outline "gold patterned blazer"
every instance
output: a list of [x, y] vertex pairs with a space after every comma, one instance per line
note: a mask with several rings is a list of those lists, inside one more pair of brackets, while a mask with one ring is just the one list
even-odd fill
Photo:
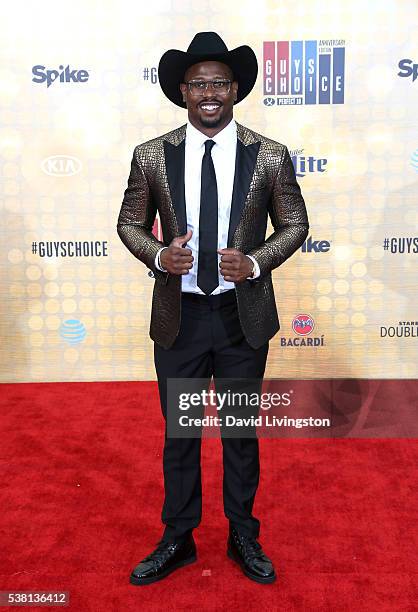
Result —
[[[282, 264], [302, 245], [308, 234], [308, 219], [305, 205], [287, 147], [261, 135], [237, 123], [237, 145], [236, 162], [227, 246], [253, 256], [259, 264], [261, 274], [258, 279], [245, 281], [235, 285], [240, 322], [247, 341], [254, 349], [269, 341], [280, 328], [273, 289], [271, 271]], [[150, 338], [166, 349], [171, 348], [179, 331], [181, 315], [181, 276], [161, 272], [155, 266], [155, 257], [161, 246], [168, 246], [174, 237], [183, 235], [187, 232], [184, 175], [186, 124], [163, 135], [136, 146], [133, 153], [130, 172], [117, 223], [118, 235], [127, 248], [155, 274], [150, 329]], [[152, 227], [158, 210], [163, 237], [162, 243], [152, 234]], [[268, 214], [274, 230], [266, 240]]]

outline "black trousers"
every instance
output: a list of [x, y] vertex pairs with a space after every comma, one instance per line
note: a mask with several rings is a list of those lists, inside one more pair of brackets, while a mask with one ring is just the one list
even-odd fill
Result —
[[[167, 438], [167, 378], [213, 378], [216, 386], [216, 378], [263, 378], [268, 351], [268, 343], [255, 350], [247, 342], [243, 334], [238, 316], [235, 289], [216, 296], [198, 296], [194, 294], [182, 293], [182, 313], [180, 331], [172, 347], [167, 350], [154, 343], [154, 356], [159, 388], [161, 407], [166, 422], [163, 461], [165, 496], [161, 517], [165, 526], [163, 540], [181, 541], [200, 523], [202, 510], [201, 469], [201, 438]], [[224, 512], [231, 526], [248, 535], [259, 537], [260, 522], [252, 513], [255, 496], [259, 481], [259, 447], [257, 438], [222, 438], [223, 456], [223, 492]]]

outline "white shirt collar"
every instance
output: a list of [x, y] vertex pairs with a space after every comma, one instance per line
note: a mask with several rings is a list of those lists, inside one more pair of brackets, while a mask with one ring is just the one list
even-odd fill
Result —
[[[236, 123], [234, 119], [232, 119], [223, 129], [210, 139], [214, 141], [218, 145], [223, 148], [227, 148], [236, 144], [237, 132]], [[188, 146], [192, 146], [193, 148], [198, 149], [204, 146], [204, 142], [209, 139], [209, 137], [196, 128], [187, 120], [186, 137]]]

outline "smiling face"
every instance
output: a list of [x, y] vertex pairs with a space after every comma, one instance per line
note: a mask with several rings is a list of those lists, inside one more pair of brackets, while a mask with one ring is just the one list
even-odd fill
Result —
[[[229, 92], [223, 94], [215, 90], [211, 86], [197, 96], [190, 93], [188, 86], [184, 83], [180, 83], [180, 89], [188, 110], [188, 117], [191, 124], [209, 137], [213, 136], [224, 128], [231, 120], [233, 116], [233, 104], [237, 97], [238, 83], [233, 81]], [[213, 61], [205, 61], [193, 65], [189, 67], [184, 76], [184, 82], [193, 81], [233, 80], [233, 75], [231, 69], [224, 63]]]

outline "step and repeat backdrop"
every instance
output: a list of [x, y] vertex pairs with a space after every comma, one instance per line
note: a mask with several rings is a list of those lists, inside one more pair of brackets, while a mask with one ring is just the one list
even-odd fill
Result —
[[17, 0], [4, 9], [0, 26], [1, 65], [0, 70], [1, 258], [1, 381], [6, 382], [154, 379], [152, 343], [148, 336], [153, 278], [117, 237], [116, 224], [135, 146], [187, 122], [186, 111], [173, 106], [162, 94], [156, 71], [160, 57], [169, 47], [185, 50], [197, 31], [217, 30], [230, 49], [249, 43], [260, 61], [257, 83], [249, 97], [235, 108], [235, 120], [288, 146], [307, 206], [311, 226], [309, 238], [297, 253], [273, 273], [281, 330], [271, 342], [266, 377], [283, 378], [417, 378], [418, 295], [417, 284], [418, 226], [418, 5], [412, 1], [293, 2], [236, 0], [206, 2], [155, 0], [151, 3], [77, 1], [64, 5], [49, 1], [34, 3]]

